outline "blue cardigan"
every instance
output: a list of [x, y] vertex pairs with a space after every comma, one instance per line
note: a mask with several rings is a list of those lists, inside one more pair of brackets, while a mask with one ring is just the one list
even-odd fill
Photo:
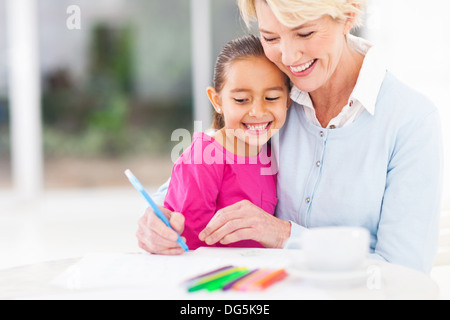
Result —
[[339, 129], [325, 129], [315, 126], [305, 118], [304, 108], [294, 102], [290, 108], [286, 123], [278, 137], [272, 140], [279, 162], [277, 216], [292, 223], [291, 237], [297, 237], [308, 228], [328, 226], [360, 226], [368, 229], [371, 234], [371, 257], [402, 265], [428, 273], [432, 267], [438, 247], [442, 166], [442, 145], [440, 121], [437, 109], [428, 99], [405, 85], [388, 72], [379, 93], [374, 116], [366, 110], [354, 123]]

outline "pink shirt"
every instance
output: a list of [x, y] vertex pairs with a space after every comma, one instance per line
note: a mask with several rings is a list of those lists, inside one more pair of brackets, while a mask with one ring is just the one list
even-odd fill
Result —
[[[248, 200], [268, 213], [273, 215], [277, 204], [276, 189], [276, 172], [270, 169], [272, 164], [266, 145], [257, 157], [243, 157], [235, 155], [227, 150], [213, 138], [203, 133], [194, 133], [193, 143], [180, 157], [174, 166], [169, 187], [165, 200], [165, 207], [174, 212], [181, 212], [185, 217], [185, 232], [181, 235], [186, 238], [187, 244], [192, 251], [207, 244], [198, 239], [199, 233], [205, 228], [217, 211], [243, 200]], [[263, 247], [259, 243], [249, 240], [227, 245], [227, 247]], [[213, 246], [225, 247], [218, 243]]]

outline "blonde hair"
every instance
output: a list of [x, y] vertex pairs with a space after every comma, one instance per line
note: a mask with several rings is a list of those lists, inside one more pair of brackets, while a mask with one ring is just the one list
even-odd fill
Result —
[[279, 21], [287, 27], [296, 27], [306, 22], [318, 19], [327, 14], [336, 21], [344, 21], [353, 15], [355, 19], [355, 27], [360, 27], [362, 24], [362, 19], [364, 7], [366, 0], [237, 0], [243, 18], [248, 27], [250, 27], [251, 22], [257, 20], [257, 17], [255, 5], [256, 1], [263, 1], [268, 4]]

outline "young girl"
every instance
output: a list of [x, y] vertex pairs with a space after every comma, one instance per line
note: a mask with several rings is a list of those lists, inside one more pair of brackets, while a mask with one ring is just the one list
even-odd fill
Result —
[[[284, 124], [289, 103], [290, 79], [266, 58], [260, 40], [254, 36], [247, 36], [232, 41], [225, 46], [218, 58], [215, 69], [214, 86], [207, 89], [208, 96], [215, 110], [213, 129], [218, 130], [211, 136], [201, 133], [194, 133], [192, 145], [183, 153], [174, 166], [169, 187], [164, 206], [171, 211], [182, 213], [185, 217], [185, 229], [182, 236], [186, 238], [187, 244], [191, 250], [207, 245], [199, 239], [199, 235], [217, 211], [242, 200], [247, 200], [273, 215], [277, 204], [276, 189], [276, 172], [270, 170], [271, 165], [270, 152], [267, 142]], [[240, 247], [263, 247], [258, 243], [251, 241], [241, 241], [227, 246]], [[225, 246], [218, 244], [214, 246]]]

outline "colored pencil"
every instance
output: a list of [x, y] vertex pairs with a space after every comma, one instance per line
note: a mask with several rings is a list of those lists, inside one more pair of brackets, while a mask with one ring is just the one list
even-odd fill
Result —
[[210, 292], [221, 289], [223, 290], [224, 286], [226, 286], [228, 283], [232, 282], [237, 279], [240, 278], [249, 272], [249, 270], [245, 269], [244, 270], [240, 270], [233, 273], [227, 276], [217, 279], [206, 284], [205, 285], [205, 289], [209, 291]]
[[263, 290], [276, 283], [286, 278], [288, 275], [284, 269], [281, 269], [269, 274], [258, 281], [252, 284], [250, 289], [252, 288], [258, 290]]
[[[144, 197], [148, 204], [152, 207], [153, 211], [157, 217], [163, 221], [169, 228], [173, 229], [169, 221], [156, 204], [148, 194], [141, 183], [139, 181], [129, 169], [125, 170], [125, 174], [128, 178], [130, 182], [139, 193]], [[177, 232], [177, 242], [184, 251], [189, 251], [189, 248]]]
[[232, 268], [212, 275], [207, 277], [203, 278], [199, 281], [194, 282], [188, 289], [189, 292], [194, 292], [206, 288], [206, 284], [210, 282], [229, 275], [238, 271], [245, 269], [246, 268]]
[[236, 290], [241, 291], [248, 291], [250, 287], [251, 288], [253, 284], [264, 278], [273, 272], [273, 270], [263, 269], [256, 273], [255, 273], [253, 277], [248, 277], [250, 278], [246, 280], [244, 279], [243, 283], [237, 285]]
[[284, 279], [288, 276], [287, 272], [283, 269], [276, 270], [272, 269], [256, 269], [250, 270], [244, 267], [226, 266], [190, 279], [185, 282], [188, 292], [194, 292], [202, 290], [206, 290], [209, 292], [220, 290], [226, 291], [231, 290], [246, 292], [244, 291], [260, 291], [264, 290], [278, 282]]
[[249, 272], [250, 273], [245, 274], [242, 276], [229, 283], [225, 286], [223, 288], [224, 291], [227, 291], [231, 289], [239, 282], [258, 271], [258, 269], [256, 269]]
[[224, 267], [223, 267], [210, 272], [199, 275], [195, 277], [189, 279], [184, 282], [187, 284], [188, 284], [194, 281], [199, 281], [203, 278], [214, 275], [215, 274], [224, 271], [228, 269], [234, 268], [234, 266], [230, 266], [232, 265]]

